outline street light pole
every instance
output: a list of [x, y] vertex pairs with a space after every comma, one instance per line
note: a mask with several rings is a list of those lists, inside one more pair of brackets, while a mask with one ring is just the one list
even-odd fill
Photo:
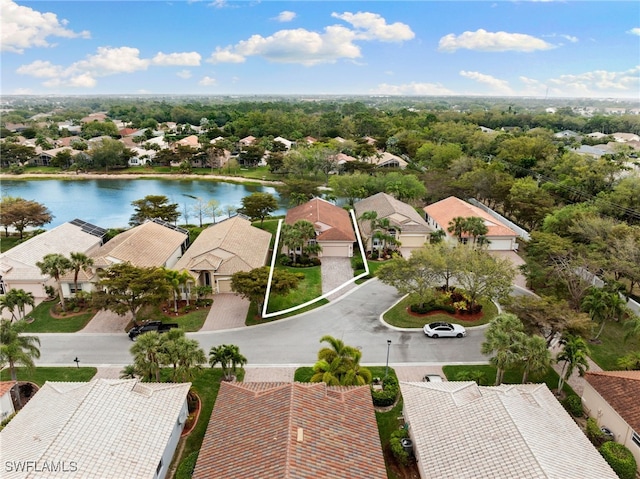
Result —
[[389, 355], [390, 350], [390, 346], [392, 342], [389, 338], [387, 341], [387, 347], [388, 345], [387, 352], [386, 362], [385, 373], [385, 380], [388, 374]]

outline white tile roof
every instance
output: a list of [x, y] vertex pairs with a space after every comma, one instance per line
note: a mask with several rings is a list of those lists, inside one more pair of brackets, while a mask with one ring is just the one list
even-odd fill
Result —
[[4, 253], [0, 254], [0, 267], [3, 277], [8, 280], [28, 280], [43, 281], [48, 278], [42, 275], [36, 263], [42, 260], [45, 255], [55, 253], [61, 254], [68, 257], [71, 252], [79, 252], [86, 253], [99, 246], [102, 241], [99, 237], [82, 231], [82, 227], [69, 223], [65, 223], [50, 230], [36, 236], [18, 245]]
[[[116, 380], [99, 379], [86, 383], [47, 382], [0, 434], [0, 455], [3, 466], [2, 478], [47, 478], [51, 477], [98, 478], [153, 478], [155, 472], [185, 402], [191, 384], [155, 383], [140, 384], [137, 380]], [[77, 472], [72, 474], [68, 472], [8, 472], [4, 466], [7, 461], [36, 461], [40, 464], [65, 461], [68, 468], [71, 461], [77, 463]]]
[[475, 382], [445, 382], [439, 383], [401, 382], [400, 386], [404, 400], [405, 416], [422, 469], [434, 478], [476, 478], [480, 477], [547, 478], [615, 479], [617, 476], [544, 384], [504, 385], [497, 387], [478, 387]]

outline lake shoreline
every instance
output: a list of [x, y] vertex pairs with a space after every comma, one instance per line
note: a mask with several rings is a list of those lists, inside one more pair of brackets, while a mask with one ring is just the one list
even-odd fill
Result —
[[67, 180], [86, 180], [95, 179], [106, 180], [119, 179], [142, 180], [146, 179], [163, 180], [198, 180], [245, 183], [254, 183], [267, 186], [282, 185], [283, 182], [275, 180], [263, 180], [238, 176], [211, 175], [160, 173], [124, 173], [120, 174], [98, 173], [80, 173], [76, 174], [68, 173], [25, 173], [19, 175], [0, 173], [0, 181], [5, 180], [10, 180], [14, 181], [36, 179]]

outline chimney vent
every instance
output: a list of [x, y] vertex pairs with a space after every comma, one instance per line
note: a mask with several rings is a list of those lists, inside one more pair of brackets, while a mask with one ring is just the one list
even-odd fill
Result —
[[304, 442], [304, 434], [303, 429], [302, 427], [298, 427], [297, 432], [297, 442]]

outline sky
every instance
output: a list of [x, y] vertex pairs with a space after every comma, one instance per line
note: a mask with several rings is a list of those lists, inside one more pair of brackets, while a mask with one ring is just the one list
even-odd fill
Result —
[[196, 94], [201, 95], [454, 95], [613, 98], [640, 99], [640, 1], [506, 1], [254, 1], [120, 0], [26, 1], [0, 0], [0, 95]]

